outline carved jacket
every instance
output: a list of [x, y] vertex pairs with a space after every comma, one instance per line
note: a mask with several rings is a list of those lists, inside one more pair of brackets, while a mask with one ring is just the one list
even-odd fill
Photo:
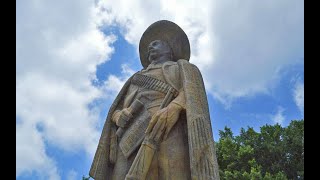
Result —
[[[219, 179], [218, 165], [216, 157], [211, 125], [208, 105], [203, 80], [200, 72], [196, 66], [185, 60], [180, 59], [177, 63], [179, 71], [172, 71], [169, 64], [175, 62], [169, 62], [167, 66], [165, 62], [162, 68], [166, 82], [181, 92], [176, 99], [172, 100], [185, 107], [186, 111], [187, 130], [190, 161], [191, 179]], [[112, 170], [112, 166], [109, 161], [110, 147], [110, 137], [111, 119], [113, 114], [116, 110], [119, 103], [126, 94], [131, 82], [132, 76], [125, 84], [114, 101], [110, 108], [99, 142], [90, 171], [89, 175], [96, 180], [101, 180], [110, 179], [110, 175]], [[166, 74], [169, 75], [180, 76], [182, 80], [179, 82], [172, 82], [170, 78], [166, 78]]]

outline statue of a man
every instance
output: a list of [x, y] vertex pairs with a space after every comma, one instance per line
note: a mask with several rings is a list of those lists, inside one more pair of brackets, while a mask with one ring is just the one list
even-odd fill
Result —
[[207, 100], [201, 73], [196, 66], [188, 62], [190, 55], [190, 47], [188, 38], [182, 29], [173, 22], [163, 20], [154, 23], [145, 31], [140, 41], [139, 48], [141, 62], [144, 68], [130, 77], [121, 90], [110, 108], [90, 171], [90, 176], [97, 180], [117, 179], [158, 180], [171, 179], [175, 180], [198, 179], [219, 179], [218, 169]]

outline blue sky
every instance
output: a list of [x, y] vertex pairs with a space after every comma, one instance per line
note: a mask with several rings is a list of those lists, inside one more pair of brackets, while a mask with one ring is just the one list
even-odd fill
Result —
[[150, 24], [161, 19], [171, 20], [178, 24], [188, 35], [191, 46], [191, 55], [190, 62], [198, 66], [204, 78], [209, 105], [213, 131], [215, 140], [219, 139], [218, 132], [228, 125], [237, 136], [241, 127], [253, 127], [257, 132], [262, 125], [279, 123], [286, 127], [292, 119], [304, 119], [304, 2], [299, 0], [267, 1], [215, 1], [205, 0], [202, 4], [192, 0], [184, 1], [170, 1], [165, 0], [148, 2], [138, 0], [126, 1], [122, 0], [114, 1], [62, 1], [49, 2], [32, 0], [28, 1], [17, 0], [17, 8], [16, 54], [17, 58], [16, 125], [16, 180], [31, 179], [79, 179], [88, 173], [108, 109], [115, 96], [127, 78], [141, 68], [138, 52], [138, 45], [141, 35]]

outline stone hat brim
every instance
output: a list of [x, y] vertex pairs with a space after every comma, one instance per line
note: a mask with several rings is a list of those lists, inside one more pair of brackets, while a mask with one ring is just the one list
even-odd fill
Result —
[[147, 56], [148, 56], [148, 47], [151, 42], [155, 40], [159, 40], [166, 41], [169, 45], [173, 52], [173, 61], [178, 61], [176, 60], [182, 59], [189, 60], [190, 58], [190, 44], [187, 36], [183, 30], [176, 24], [170, 21], [165, 20], [161, 20], [154, 23], [149, 26], [143, 34], [140, 40], [139, 47], [139, 51], [141, 63], [144, 68], [148, 67], [150, 63]]

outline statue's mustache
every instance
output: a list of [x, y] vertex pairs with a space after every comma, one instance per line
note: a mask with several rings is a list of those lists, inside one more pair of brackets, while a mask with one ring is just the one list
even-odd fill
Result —
[[148, 53], [155, 52], [159, 51], [158, 50], [152, 47], [149, 47], [148, 49]]

